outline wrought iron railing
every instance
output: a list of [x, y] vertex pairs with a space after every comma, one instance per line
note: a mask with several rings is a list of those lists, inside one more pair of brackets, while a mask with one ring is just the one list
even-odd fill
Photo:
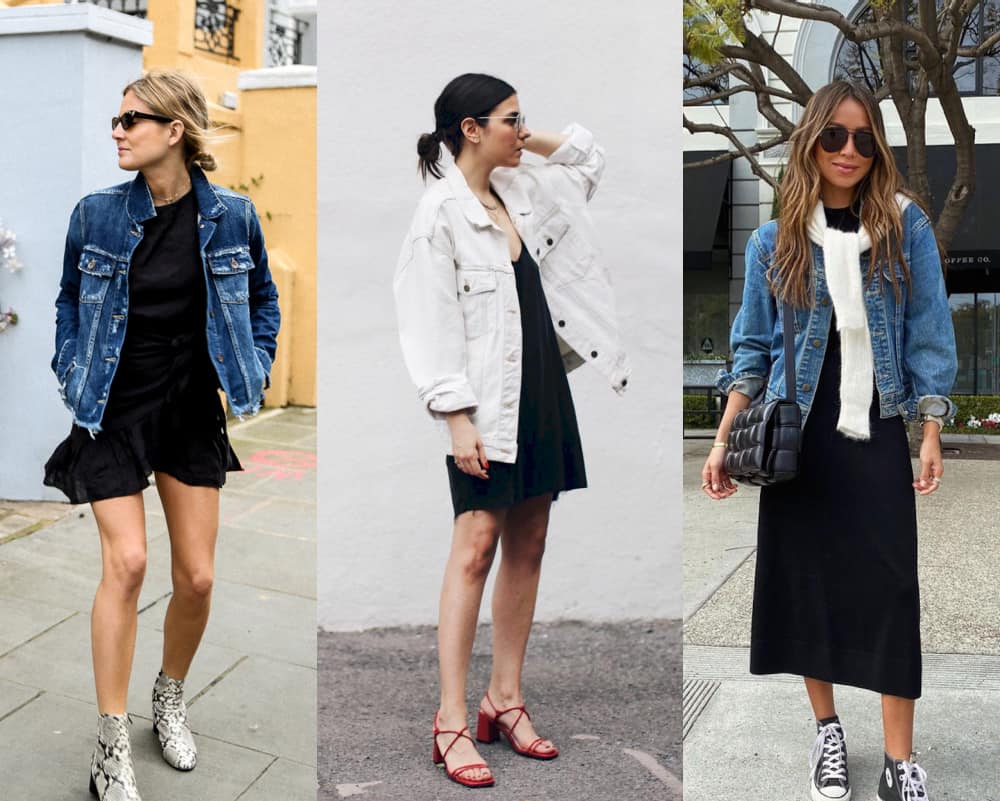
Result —
[[308, 23], [272, 7], [270, 17], [266, 48], [266, 61], [268, 66], [282, 66], [301, 63], [302, 57], [302, 43], [305, 32], [308, 28]]
[[235, 60], [235, 30], [240, 11], [233, 0], [196, 0], [194, 40], [194, 46], [198, 49]]
[[[142, 18], [146, 18], [148, 9], [148, 0], [86, 0], [88, 3], [124, 13], [130, 15]], [[76, 0], [65, 0], [65, 4], [71, 4]]]

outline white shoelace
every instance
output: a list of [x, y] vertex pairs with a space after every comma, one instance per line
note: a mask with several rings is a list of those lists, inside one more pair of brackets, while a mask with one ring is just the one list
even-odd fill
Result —
[[927, 794], [925, 785], [926, 773], [917, 763], [904, 760], [899, 765], [900, 776], [899, 781], [903, 801], [927, 801]]
[[839, 723], [830, 723], [820, 728], [810, 752], [810, 768], [814, 769], [818, 762], [822, 763], [819, 778], [820, 783], [830, 780], [838, 780], [847, 781], [846, 752], [843, 730]]

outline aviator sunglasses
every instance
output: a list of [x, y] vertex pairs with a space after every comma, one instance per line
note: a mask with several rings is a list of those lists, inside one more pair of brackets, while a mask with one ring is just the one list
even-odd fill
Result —
[[818, 140], [823, 150], [829, 153], [834, 153], [843, 149], [847, 142], [849, 137], [853, 138], [854, 146], [860, 156], [866, 159], [870, 159], [875, 155], [876, 145], [874, 133], [867, 130], [858, 130], [852, 131], [842, 126], [832, 125], [823, 129], [820, 134]]
[[136, 120], [145, 119], [166, 123], [171, 123], [173, 119], [165, 116], [147, 113], [134, 110], [125, 111], [121, 116], [114, 116], [111, 121], [112, 127], [112, 132], [120, 123], [124, 131], [127, 131], [135, 124]]

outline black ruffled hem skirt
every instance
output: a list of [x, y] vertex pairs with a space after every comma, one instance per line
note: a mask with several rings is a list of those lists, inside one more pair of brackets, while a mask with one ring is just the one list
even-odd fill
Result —
[[229, 442], [224, 409], [215, 387], [200, 385], [167, 400], [139, 419], [116, 426], [115, 421], [105, 421], [105, 429], [93, 436], [84, 428], [74, 425], [68, 437], [59, 444], [46, 464], [44, 484], [61, 490], [74, 505], [136, 494], [149, 487], [149, 476], [154, 472], [163, 472], [188, 485], [221, 488], [225, 483], [227, 472], [243, 469]]

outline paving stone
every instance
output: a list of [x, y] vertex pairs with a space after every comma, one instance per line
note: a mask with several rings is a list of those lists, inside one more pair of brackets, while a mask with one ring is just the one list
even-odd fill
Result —
[[79, 612], [73, 610], [16, 598], [0, 596], [0, 657], [51, 627]]
[[[90, 619], [88, 615], [78, 614], [0, 659], [0, 677], [9, 680], [90, 703], [95, 701], [90, 638]], [[149, 717], [151, 688], [162, 662], [162, 635], [145, 624], [145, 616], [141, 615], [128, 702], [130, 712]], [[239, 661], [242, 655], [236, 651], [206, 643], [198, 652], [187, 683], [187, 692], [191, 697]]]
[[231, 526], [221, 526], [217, 547], [216, 578], [314, 599], [316, 591], [316, 545], [313, 540], [252, 532]]
[[316, 670], [274, 661], [259, 657], [249, 657], [197, 701], [193, 708], [197, 710], [200, 729], [207, 734], [249, 748], [265, 750], [298, 762], [315, 766], [316, 754]]
[[[217, 579], [213, 589], [212, 611], [203, 641], [245, 653], [259, 655], [307, 667], [314, 667], [316, 663], [315, 601], [297, 596], [260, 589]], [[163, 599], [145, 613], [144, 618], [162, 621], [168, 599]]]
[[314, 765], [305, 765], [286, 759], [279, 759], [272, 763], [268, 768], [240, 798], [239, 801], [310, 801], [315, 801], [317, 788], [316, 769]]

